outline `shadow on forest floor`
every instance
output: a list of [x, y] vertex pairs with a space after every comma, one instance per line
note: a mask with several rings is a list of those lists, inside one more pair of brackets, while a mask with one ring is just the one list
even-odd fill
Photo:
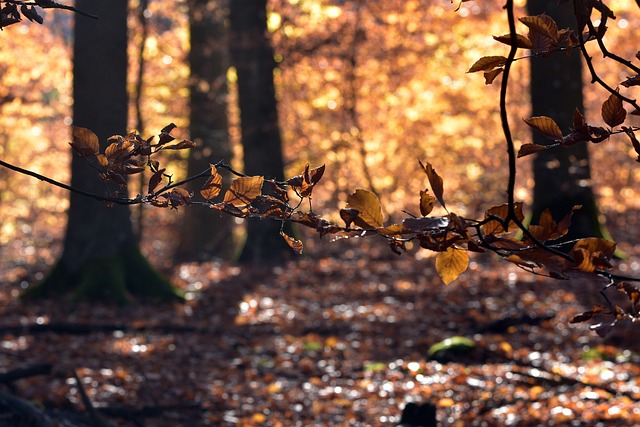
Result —
[[[599, 284], [547, 281], [486, 257], [475, 259], [462, 278], [445, 288], [438, 279], [430, 259], [417, 261], [410, 256], [366, 255], [348, 245], [338, 258], [320, 254], [302, 257], [281, 267], [245, 268], [216, 263], [179, 265], [173, 270], [173, 278], [189, 295], [187, 304], [115, 306], [102, 303], [65, 304], [62, 300], [26, 302], [15, 300], [15, 282], [6, 271], [1, 278], [0, 368], [3, 372], [45, 364], [51, 365], [50, 373], [7, 382], [15, 395], [50, 410], [83, 412], [81, 392], [72, 376], [75, 370], [98, 413], [121, 426], [239, 425], [258, 426], [389, 425], [399, 421], [401, 409], [408, 402], [433, 402], [437, 407], [440, 425], [520, 424], [529, 425], [567, 424], [576, 419], [584, 425], [627, 425], [640, 422], [636, 401], [640, 398], [637, 329], [622, 328], [604, 341], [591, 332], [586, 324], [570, 325], [567, 319], [599, 302]], [[427, 358], [430, 346], [451, 336], [464, 336], [475, 340], [475, 349], [467, 355], [450, 354], [444, 363]], [[0, 407], [0, 422], [10, 415]]]

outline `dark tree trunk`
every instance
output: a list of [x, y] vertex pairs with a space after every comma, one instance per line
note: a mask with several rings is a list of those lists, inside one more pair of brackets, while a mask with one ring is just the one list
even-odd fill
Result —
[[[26, 294], [34, 296], [52, 295], [74, 291], [74, 298], [110, 298], [121, 301], [131, 300], [132, 295], [146, 295], [166, 299], [176, 297], [176, 293], [168, 282], [152, 269], [136, 245], [130, 217], [130, 209], [126, 206], [108, 207], [104, 204], [71, 192], [67, 226], [62, 257], [48, 278]], [[86, 127], [95, 132], [103, 145], [110, 135], [126, 133], [128, 101], [126, 87], [127, 61], [127, 0], [77, 0], [76, 5], [80, 10], [91, 11], [101, 18], [97, 21], [78, 16], [76, 20], [74, 48], [74, 81], [73, 88], [74, 102], [73, 113], [75, 126]], [[85, 160], [73, 155], [71, 186], [102, 195], [106, 188], [105, 183], [100, 181], [95, 170]]]
[[[245, 173], [249, 175], [261, 175], [267, 178], [283, 179], [284, 169], [273, 74], [276, 65], [273, 50], [267, 33], [266, 0], [230, 0], [231, 46], [230, 52], [233, 64], [236, 68], [238, 77], [238, 90]], [[273, 221], [265, 221], [249, 220], [247, 227], [247, 238], [240, 260], [247, 262], [278, 261], [286, 257], [290, 250], [278, 235], [280, 224]]]
[[[196, 175], [209, 167], [209, 163], [214, 163], [222, 159], [227, 163], [231, 163], [232, 153], [228, 132], [227, 100], [228, 38], [225, 22], [228, 16], [227, 0], [188, 0], [191, 46], [189, 56], [191, 74], [189, 82], [190, 94], [190, 137], [198, 146], [191, 150], [188, 162], [188, 176]], [[228, 260], [232, 258], [236, 248], [233, 231], [234, 225], [233, 217], [195, 206], [186, 210], [176, 254], [178, 259], [190, 261], [199, 261], [216, 257]], [[195, 182], [188, 190], [198, 195], [198, 191], [203, 182]], [[229, 182], [230, 177], [221, 170], [225, 182]]]
[[[587, 144], [581, 143], [568, 148], [560, 148], [536, 153], [533, 163], [534, 182], [532, 223], [536, 224], [543, 210], [549, 208], [554, 218], [558, 221], [576, 205], [582, 205], [582, 209], [574, 214], [571, 228], [565, 240], [591, 236], [603, 237], [595, 196], [591, 186], [591, 174]], [[550, 58], [531, 58], [531, 99], [533, 116], [543, 115], [553, 117], [565, 134], [572, 125], [572, 116], [577, 107], [584, 114], [582, 88], [582, 63], [578, 50], [569, 55], [562, 53], [556, 53]], [[537, 15], [545, 13], [553, 18], [558, 24], [559, 28], [574, 28], [576, 24], [571, 2], [561, 3], [555, 0], [529, 0], [527, 6], [529, 15]], [[546, 146], [549, 142], [540, 132], [533, 132], [534, 143]]]

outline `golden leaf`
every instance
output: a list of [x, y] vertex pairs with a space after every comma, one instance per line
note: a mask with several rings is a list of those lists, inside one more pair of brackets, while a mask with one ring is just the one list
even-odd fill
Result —
[[383, 226], [383, 216], [380, 202], [377, 196], [373, 193], [367, 190], [361, 189], [357, 189], [355, 192], [347, 197], [347, 209], [354, 209], [358, 210], [358, 217], [353, 221], [359, 226], [363, 228], [377, 228]]
[[435, 197], [428, 194], [427, 190], [420, 190], [420, 211], [422, 216], [427, 216], [433, 209], [433, 205], [435, 200]]
[[490, 71], [496, 68], [504, 66], [506, 63], [507, 58], [503, 56], [485, 56], [476, 61], [467, 72], [468, 73], [483, 71]]
[[206, 200], [210, 200], [216, 197], [220, 193], [222, 186], [222, 177], [217, 171], [215, 166], [211, 165], [211, 175], [200, 190], [200, 193]]
[[232, 205], [236, 207], [249, 205], [257, 196], [261, 195], [262, 186], [265, 178], [261, 176], [254, 176], [252, 177], [241, 177], [234, 180], [231, 184], [229, 189], [224, 196], [224, 202]]
[[74, 127], [72, 133], [72, 140], [71, 145], [77, 153], [81, 156], [96, 155], [99, 151], [99, 140], [97, 135], [89, 129], [80, 127]]
[[544, 134], [547, 138], [552, 139], [557, 141], [561, 141], [563, 136], [562, 132], [558, 125], [552, 118], [545, 116], [539, 116], [528, 119], [523, 119], [528, 125], [534, 128]]
[[458, 249], [450, 247], [444, 252], [439, 252], [436, 258], [436, 269], [446, 286], [453, 281], [468, 268], [469, 258], [466, 250]]

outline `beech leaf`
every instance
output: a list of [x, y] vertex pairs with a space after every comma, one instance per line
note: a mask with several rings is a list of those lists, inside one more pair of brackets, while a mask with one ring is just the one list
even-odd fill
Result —
[[428, 194], [428, 190], [420, 190], [420, 211], [422, 216], [425, 217], [433, 210], [433, 205], [435, 200], [435, 197]]
[[518, 152], [517, 157], [519, 158], [527, 156], [535, 153], [541, 151], [548, 149], [548, 147], [543, 145], [536, 144], [530, 143], [526, 143], [521, 146]]
[[441, 205], [446, 209], [443, 197], [443, 180], [437, 173], [430, 163], [428, 161], [425, 165], [420, 161], [418, 162], [426, 174], [428, 178], [430, 185], [435, 196]]
[[[526, 37], [520, 34], [516, 34], [516, 47], [520, 48], [529, 49], [532, 47], [531, 41]], [[492, 36], [497, 41], [506, 44], [510, 46], [512, 45], [511, 34], [506, 34], [501, 36]]]
[[207, 200], [210, 200], [214, 198], [221, 192], [222, 184], [222, 176], [217, 172], [217, 168], [211, 164], [211, 175], [200, 190], [200, 194]]
[[485, 82], [486, 85], [489, 85], [493, 83], [493, 81], [505, 70], [502, 68], [496, 68], [492, 70], [484, 72]]
[[542, 133], [546, 137], [557, 141], [561, 141], [563, 137], [562, 131], [557, 124], [552, 118], [545, 116], [538, 116], [527, 119], [523, 119], [527, 124]]
[[302, 241], [295, 239], [292, 237], [283, 232], [280, 232], [280, 234], [288, 245], [298, 254], [301, 255], [303, 251], [303, 245]]
[[257, 196], [261, 195], [262, 187], [265, 178], [261, 176], [254, 176], [252, 177], [240, 177], [231, 182], [230, 188], [225, 194], [224, 199], [224, 203], [232, 205], [236, 207], [249, 205]]
[[466, 73], [472, 73], [482, 71], [490, 71], [498, 67], [502, 67], [506, 64], [507, 58], [503, 56], [485, 56], [476, 61]]
[[623, 107], [622, 100], [616, 95], [620, 91], [616, 88], [616, 94], [612, 94], [608, 98], [602, 105], [601, 110], [601, 114], [604, 122], [612, 128], [621, 124], [625, 122], [626, 116], [626, 111]]
[[527, 16], [519, 18], [519, 21], [525, 25], [532, 31], [540, 34], [550, 39], [555, 40], [557, 37], [557, 33], [558, 31], [554, 21], [553, 25], [549, 20], [551, 18], [544, 14], [539, 16]]
[[85, 156], [96, 155], [100, 150], [98, 136], [92, 131], [86, 128], [80, 127], [74, 127], [72, 133], [72, 141], [70, 144], [77, 153], [81, 156]]
[[469, 258], [466, 250], [458, 249], [449, 246], [446, 251], [438, 253], [435, 264], [438, 273], [445, 284], [447, 285], [454, 281], [461, 274], [468, 268]]
[[358, 215], [354, 222], [359, 226], [363, 228], [378, 228], [383, 226], [383, 216], [380, 202], [377, 196], [373, 193], [367, 190], [361, 189], [357, 189], [355, 192], [347, 197], [347, 209], [355, 209], [358, 211]]

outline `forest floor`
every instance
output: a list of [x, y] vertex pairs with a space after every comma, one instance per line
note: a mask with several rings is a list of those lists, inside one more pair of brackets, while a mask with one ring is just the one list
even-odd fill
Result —
[[[81, 396], [85, 391], [100, 417], [118, 426], [386, 426], [398, 424], [403, 407], [409, 402], [435, 404], [441, 426], [485, 426], [504, 425], [627, 426], [640, 424], [640, 345], [637, 326], [627, 325], [615, 329], [604, 340], [588, 329], [588, 323], [570, 324], [568, 319], [600, 302], [600, 283], [547, 281], [485, 255], [473, 259], [469, 271], [445, 288], [435, 272], [432, 259], [393, 255], [386, 249], [355, 242], [338, 242], [281, 266], [243, 267], [216, 262], [169, 266], [166, 271], [187, 294], [186, 304], [158, 305], [142, 301], [128, 307], [101, 302], [73, 304], [63, 300], [19, 301], [19, 289], [37, 280], [48, 267], [42, 264], [20, 263], [3, 248], [0, 269], [0, 372], [40, 366], [44, 373], [10, 381], [0, 374], [1, 392], [22, 398], [44, 411], [58, 426], [63, 418], [87, 412]], [[470, 353], [452, 351], [429, 358], [430, 346], [452, 336], [468, 337], [475, 345]], [[14, 412], [0, 406], [0, 425], [21, 425]], [[638, 263], [631, 260], [618, 263], [617, 268], [638, 275]]]

